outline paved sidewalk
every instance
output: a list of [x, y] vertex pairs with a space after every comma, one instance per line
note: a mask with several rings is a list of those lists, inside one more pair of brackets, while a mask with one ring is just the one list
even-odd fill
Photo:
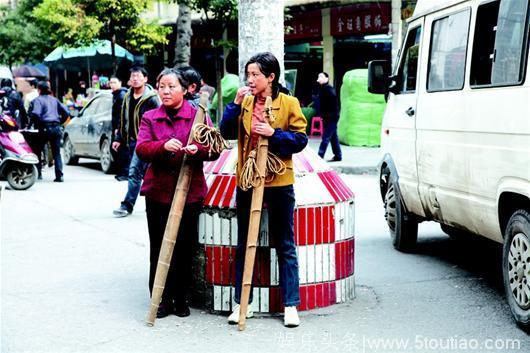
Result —
[[[357, 147], [342, 145], [341, 146], [343, 157], [342, 161], [338, 162], [329, 162], [329, 165], [338, 172], [348, 174], [376, 174], [379, 162], [380, 162], [382, 155], [381, 149], [378, 147]], [[310, 137], [308, 145], [317, 153], [322, 138], [318, 137]], [[331, 146], [328, 146], [324, 160], [328, 160], [332, 158], [333, 154], [331, 150]]]

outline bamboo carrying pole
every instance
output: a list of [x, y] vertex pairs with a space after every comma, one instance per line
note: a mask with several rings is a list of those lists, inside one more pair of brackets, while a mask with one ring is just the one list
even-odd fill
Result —
[[[245, 260], [242, 284], [242, 291], [240, 301], [240, 313], [238, 323], [238, 327], [240, 331], [244, 330], [246, 325], [246, 315], [249, 302], [253, 271], [262, 210], [267, 158], [268, 154], [268, 138], [260, 136], [258, 140], [256, 162], [260, 180], [259, 185], [253, 188], [250, 213]], [[265, 104], [264, 116], [267, 121], [271, 120], [272, 100], [270, 96], [267, 96]]]
[[[193, 167], [187, 162], [187, 155], [185, 154], [183, 158], [182, 164], [179, 175], [166, 226], [161, 247], [153, 286], [151, 303], [147, 318], [147, 325], [153, 326], [164, 289], [180, 225], [185, 204], [191, 181], [193, 171]], [[198, 124], [204, 124], [208, 95], [205, 91], [200, 98], [200, 105], [195, 116], [192, 129], [191, 128], [188, 140], [188, 146], [193, 140], [193, 128]]]

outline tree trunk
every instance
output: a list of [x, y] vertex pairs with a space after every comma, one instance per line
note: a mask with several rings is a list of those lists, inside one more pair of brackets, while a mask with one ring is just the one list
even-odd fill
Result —
[[191, 38], [193, 34], [191, 26], [191, 9], [187, 4], [183, 3], [179, 3], [179, 15], [177, 21], [177, 34], [175, 50], [175, 56], [174, 67], [178, 68], [178, 67], [190, 65], [189, 64], [191, 53]]
[[116, 42], [116, 38], [115, 34], [113, 34], [111, 39], [111, 47], [112, 65], [112, 75], [116, 75], [117, 71], [117, 63], [115, 49]]
[[[222, 118], [223, 112], [223, 96], [221, 81], [224, 75], [225, 75], [225, 71], [221, 69], [220, 59], [224, 61], [224, 58], [221, 58], [216, 55], [216, 61], [215, 59], [216, 67], [216, 92], [217, 96], [216, 119], [216, 123], [219, 124]], [[219, 51], [221, 52], [223, 51], [222, 47]]]
[[238, 4], [239, 32], [239, 77], [243, 83], [245, 79], [244, 67], [249, 58], [257, 53], [268, 51], [273, 53], [279, 61], [281, 70], [280, 78], [280, 82], [284, 84], [284, 0], [275, 1], [265, 0], [239, 0]]

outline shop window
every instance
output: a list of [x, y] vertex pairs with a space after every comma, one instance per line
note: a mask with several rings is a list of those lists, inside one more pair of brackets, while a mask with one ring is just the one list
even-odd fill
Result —
[[418, 59], [421, 35], [421, 27], [417, 27], [410, 30], [408, 34], [406, 44], [404, 48], [400, 69], [397, 79], [397, 83], [400, 87], [400, 92], [405, 93], [415, 92], [416, 86], [418, 67]]
[[525, 61], [525, 55], [528, 43], [528, 1], [498, 0], [479, 6], [477, 14], [470, 81], [472, 86], [509, 85], [520, 84], [523, 80]]
[[434, 21], [433, 24], [429, 62], [427, 88], [429, 92], [435, 91], [458, 90], [462, 89], [464, 84], [467, 46], [469, 28], [470, 10], [466, 10]]

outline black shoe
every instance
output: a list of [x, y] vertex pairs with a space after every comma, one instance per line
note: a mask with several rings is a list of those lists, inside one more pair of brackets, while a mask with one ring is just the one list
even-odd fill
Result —
[[64, 178], [62, 177], [58, 177], [60, 178], [56, 178], [52, 181], [57, 182], [64, 182]]
[[128, 176], [120, 175], [116, 175], [114, 178], [118, 181], [126, 181], [128, 180]]
[[330, 162], [335, 162], [342, 161], [342, 158], [340, 157], [335, 156], [331, 159], [327, 161]]
[[42, 174], [38, 174], [38, 175], [37, 179], [40, 180], [42, 180], [43, 179]]
[[189, 307], [186, 302], [185, 300], [184, 302], [176, 303], [175, 302], [173, 312], [176, 316], [181, 317], [185, 317], [190, 316], [190, 311]]
[[162, 318], [166, 317], [172, 313], [173, 311], [173, 305], [166, 303], [160, 303], [159, 307], [158, 308], [156, 317], [158, 318]]

